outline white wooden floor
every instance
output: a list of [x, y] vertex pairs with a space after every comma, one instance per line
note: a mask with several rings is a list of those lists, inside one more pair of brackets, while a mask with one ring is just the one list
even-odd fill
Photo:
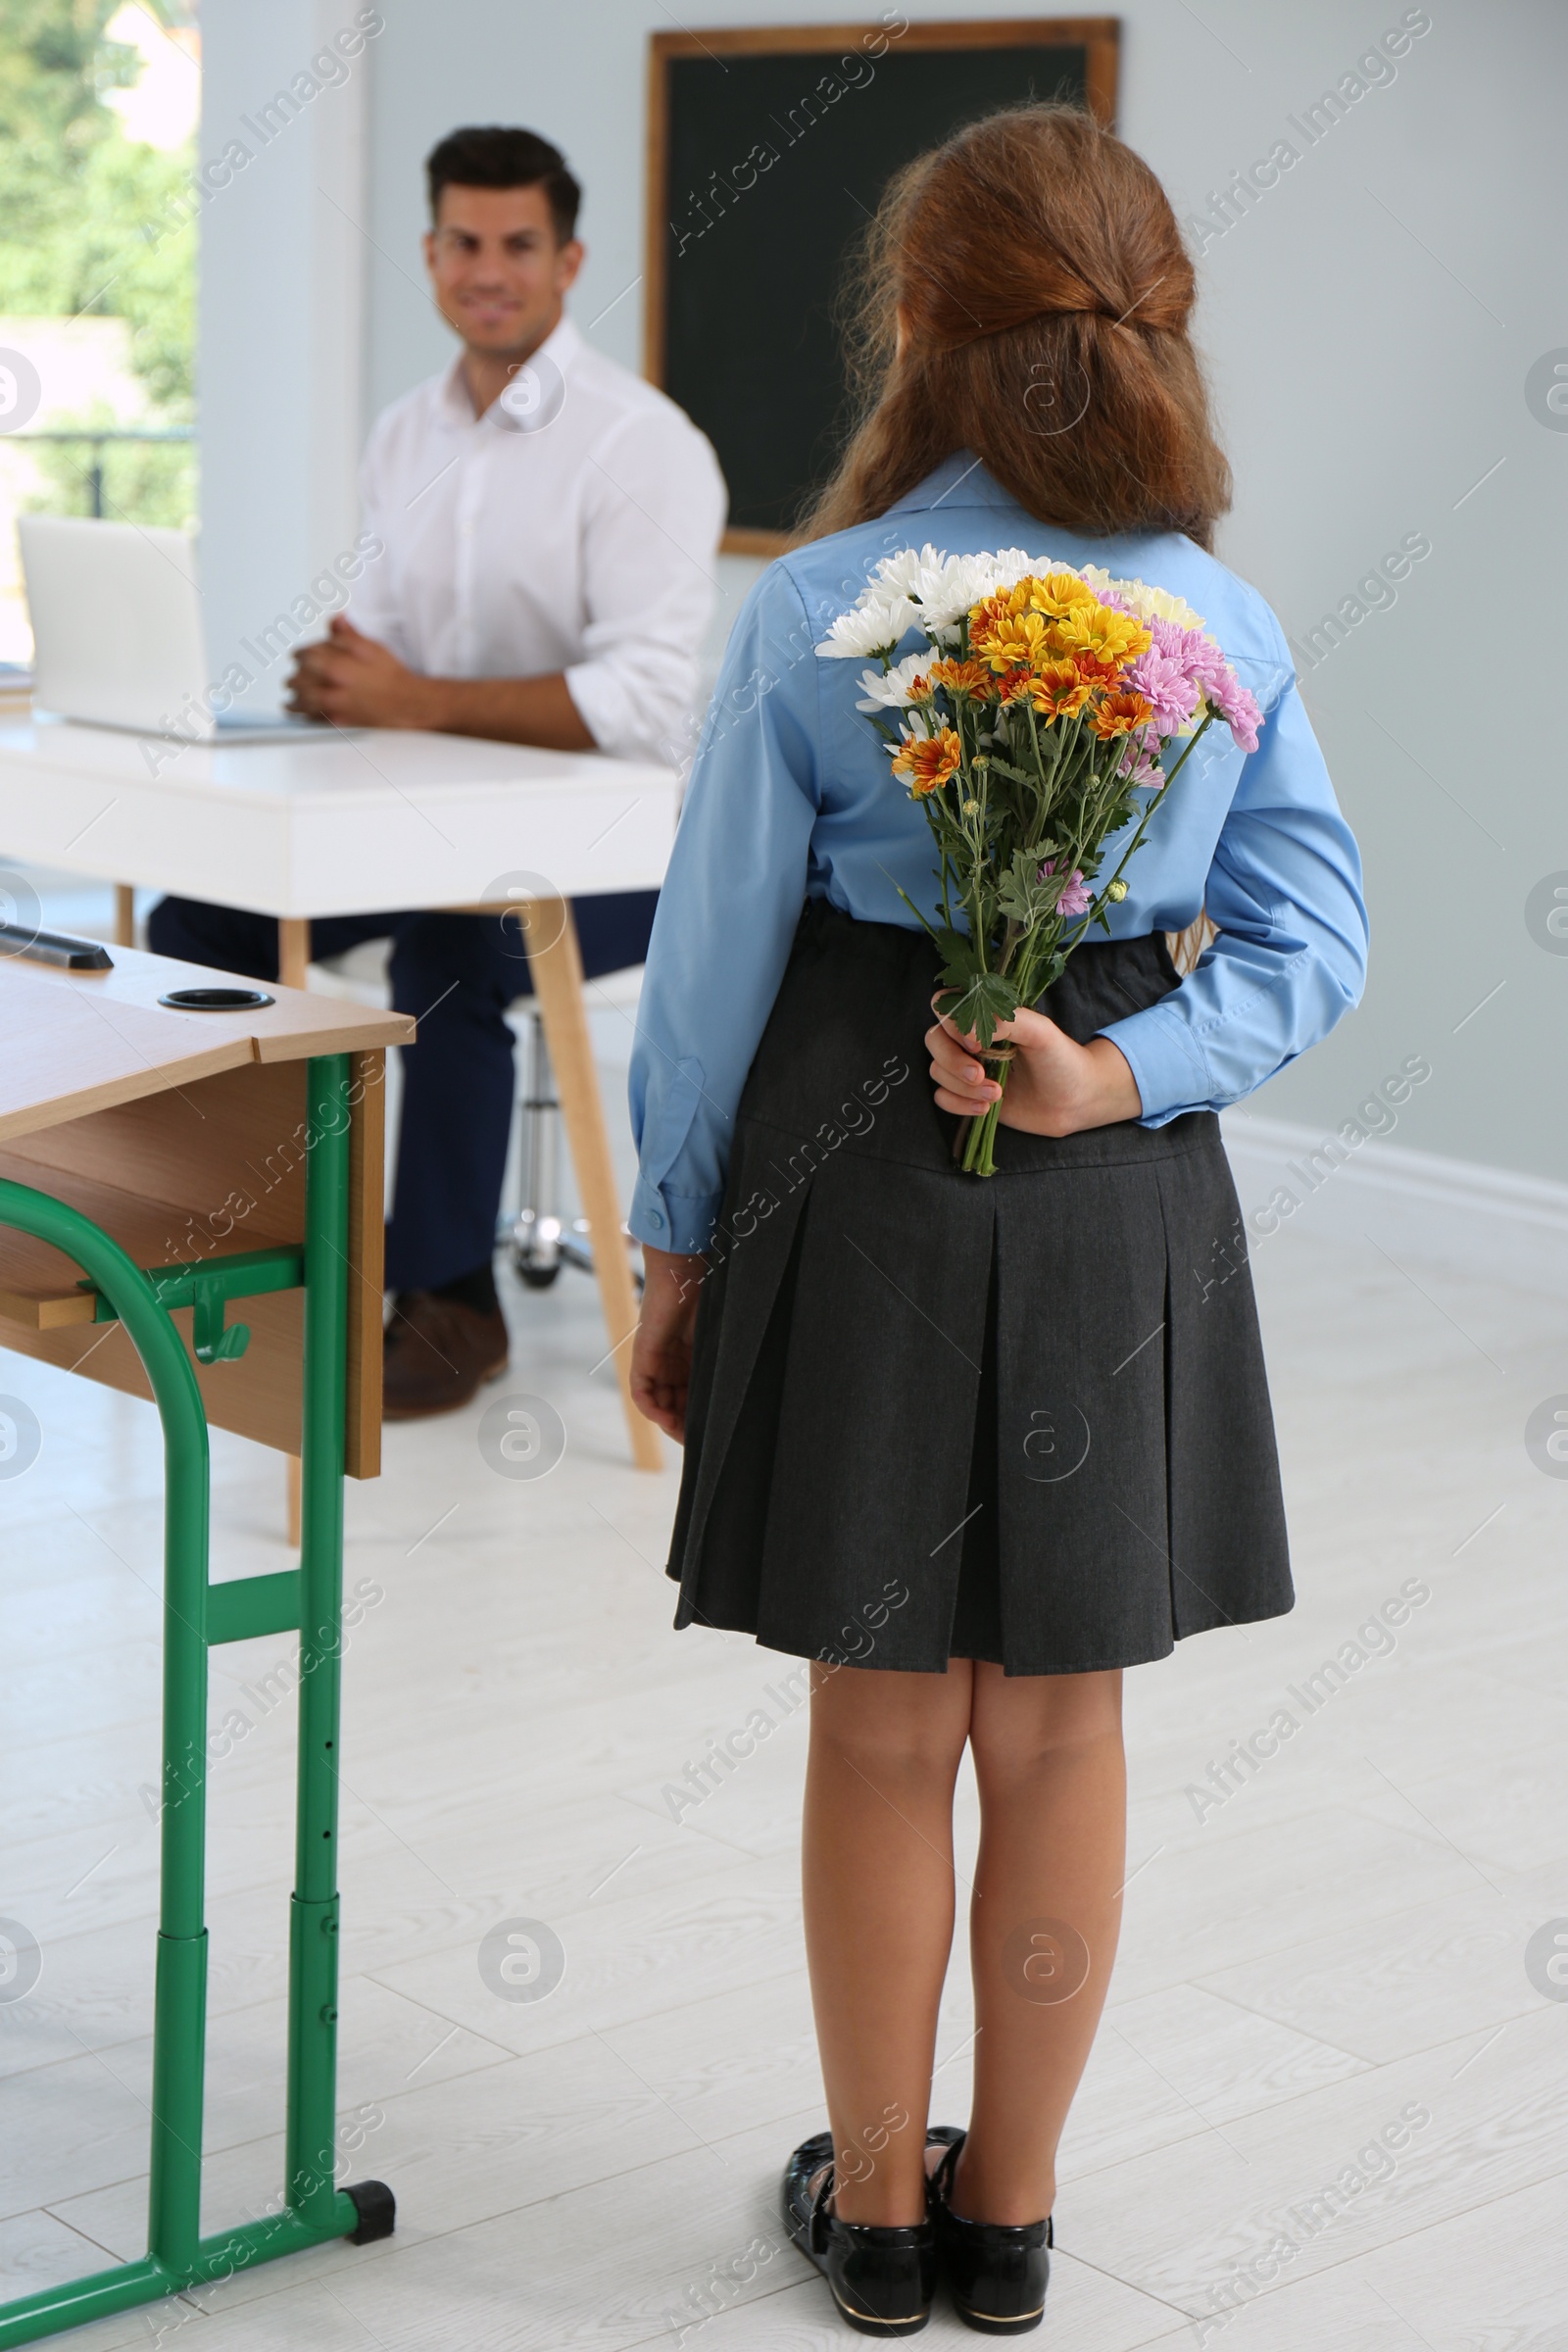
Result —
[[[1115, 1994], [1065, 2147], [1048, 2339], [1063, 2352], [1223, 2342], [1227, 2352], [1562, 2352], [1568, 2345], [1568, 2011], [1526, 1974], [1528, 1939], [1568, 1910], [1568, 1599], [1563, 1573], [1568, 1486], [1538, 1471], [1522, 1444], [1530, 1408], [1568, 1386], [1568, 1309], [1286, 1230], [1255, 1252], [1285, 1459], [1300, 1602], [1286, 1621], [1205, 1637], [1130, 1677], [1133, 1875]], [[386, 1476], [349, 1494], [348, 1587], [367, 1602], [346, 1658], [341, 2113], [347, 2178], [384, 2177], [399, 2198], [394, 2240], [299, 2256], [192, 2301], [84, 2330], [80, 2344], [463, 2350], [694, 2344], [790, 2352], [844, 2342], [818, 2279], [779, 2235], [774, 2184], [789, 2147], [823, 2120], [801, 1946], [796, 1835], [805, 1709], [677, 1826], [661, 1794], [710, 1739], [740, 1724], [791, 1663], [742, 1638], [669, 1630], [674, 1592], [660, 1572], [675, 1485], [629, 1469], [589, 1283], [569, 1273], [549, 1296], [511, 1295], [515, 1390], [550, 1398], [567, 1427], [565, 1458], [537, 1482], [498, 1477], [479, 1451], [481, 1411], [390, 1432]], [[152, 1410], [0, 1355], [0, 1390], [29, 1400], [45, 1433], [36, 1465], [0, 1489], [0, 1911], [39, 1938], [43, 1973], [26, 2000], [0, 2003], [0, 2269], [15, 2293], [142, 2249], [156, 1845], [143, 1791], [156, 1783], [160, 1496]], [[293, 1720], [282, 1638], [217, 1653], [212, 1709], [234, 1742], [213, 1769], [207, 2228], [261, 2210], [279, 2188]], [[1200, 1818], [1188, 1790], [1411, 1578], [1431, 1593], [1397, 1633], [1252, 1779]], [[218, 1573], [282, 1565], [276, 1462], [217, 1436]], [[481, 1939], [514, 1919], [544, 1921], [565, 1951], [564, 1980], [543, 2000], [503, 1999], [480, 1974]], [[967, 1989], [955, 1980], [943, 2025], [936, 2116], [965, 2115]], [[926, 2340], [970, 2340], [944, 2311]], [[965, 1775], [964, 1868], [976, 1826]]]

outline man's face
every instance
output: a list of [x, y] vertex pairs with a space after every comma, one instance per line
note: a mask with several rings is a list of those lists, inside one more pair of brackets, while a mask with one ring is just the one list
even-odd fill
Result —
[[442, 190], [435, 228], [424, 237], [424, 251], [436, 303], [444, 318], [472, 350], [496, 354], [531, 351], [555, 327], [564, 291], [572, 284], [584, 255], [577, 239], [558, 246], [550, 206], [541, 185], [494, 190], [449, 185]]

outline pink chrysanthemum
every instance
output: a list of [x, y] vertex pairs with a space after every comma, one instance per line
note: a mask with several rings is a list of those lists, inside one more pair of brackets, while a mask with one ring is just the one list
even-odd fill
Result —
[[1227, 665], [1221, 677], [1204, 684], [1209, 700], [1229, 725], [1235, 744], [1245, 755], [1257, 750], [1262, 713], [1253, 696], [1236, 678]]
[[1254, 698], [1240, 682], [1217, 643], [1201, 630], [1176, 630], [1171, 623], [1152, 622], [1153, 649], [1176, 664], [1230, 727], [1236, 746], [1245, 753], [1256, 751], [1261, 713]]
[[1157, 763], [1158, 735], [1152, 726], [1130, 735], [1116, 771], [1119, 776], [1130, 777], [1135, 784], [1152, 786], [1157, 789], [1164, 783], [1164, 776]]
[[[1087, 911], [1091, 904], [1091, 895], [1085, 885], [1082, 871], [1075, 868], [1063, 887], [1057, 903], [1057, 911], [1068, 918], [1075, 917]], [[1039, 879], [1044, 880], [1055, 872], [1055, 860], [1046, 860], [1038, 867]]]
[[1178, 660], [1155, 647], [1137, 657], [1128, 673], [1127, 683], [1152, 705], [1153, 723], [1162, 737], [1174, 734], [1192, 717], [1198, 702], [1199, 688]]
[[1201, 639], [1202, 632], [1187, 630], [1179, 623], [1154, 615], [1149, 622], [1154, 650], [1186, 666], [1188, 638]]

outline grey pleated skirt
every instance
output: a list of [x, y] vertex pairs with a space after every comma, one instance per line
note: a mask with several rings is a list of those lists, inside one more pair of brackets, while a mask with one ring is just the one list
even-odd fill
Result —
[[[681, 1491], [666, 1573], [681, 1586], [674, 1622], [747, 1631], [772, 1650], [888, 1669], [941, 1672], [955, 1655], [992, 1660], [1011, 1675], [1081, 1672], [1149, 1662], [1194, 1632], [1282, 1615], [1294, 1602], [1268, 1392], [1239, 1208], [1215, 1115], [1191, 1112], [1153, 1130], [1127, 1121], [1056, 1140], [1001, 1129], [992, 1180], [963, 1175], [952, 1155], [958, 1120], [936, 1109], [924, 1046], [938, 967], [923, 932], [858, 921], [811, 900], [739, 1106], [723, 1206], [698, 1308]], [[1162, 937], [1083, 945], [1041, 1006], [1079, 1042], [1179, 985]]]

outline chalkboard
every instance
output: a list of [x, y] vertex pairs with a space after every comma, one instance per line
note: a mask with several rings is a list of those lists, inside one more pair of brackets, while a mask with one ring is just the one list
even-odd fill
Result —
[[878, 24], [662, 32], [652, 37], [645, 370], [700, 424], [715, 447], [731, 493], [729, 549], [771, 554], [784, 546], [809, 493], [830, 473], [846, 430], [849, 410], [836, 309], [851, 253], [895, 170], [977, 116], [1034, 97], [1086, 105], [1108, 127], [1114, 116], [1117, 20], [1054, 19], [912, 24], [892, 9]]

